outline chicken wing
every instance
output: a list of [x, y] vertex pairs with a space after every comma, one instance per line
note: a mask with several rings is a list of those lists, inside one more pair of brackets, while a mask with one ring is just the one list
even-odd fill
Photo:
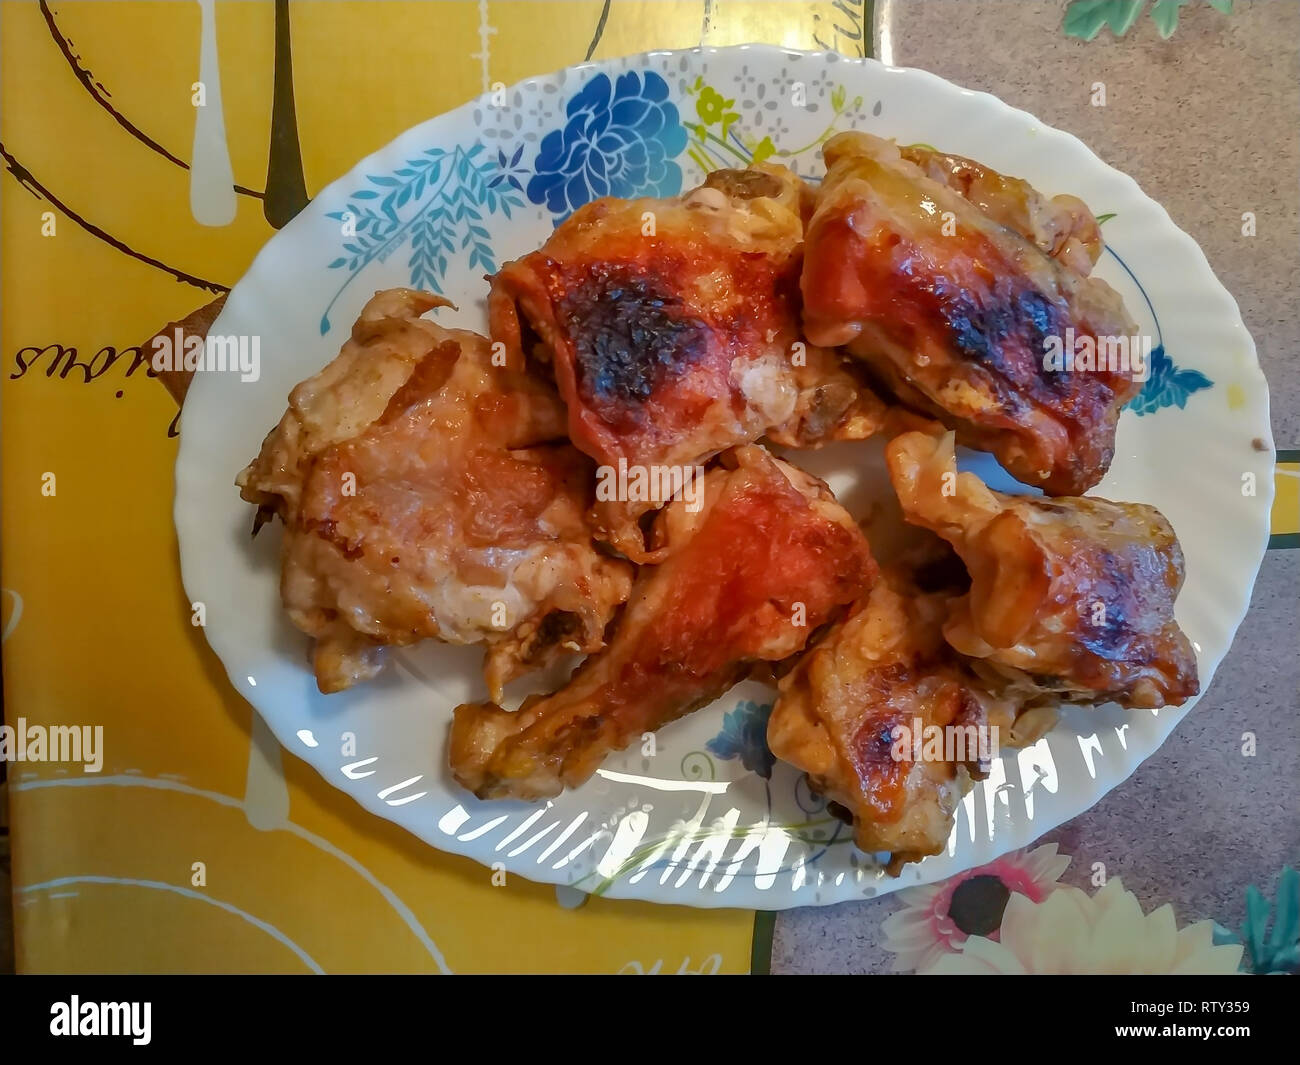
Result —
[[1079, 494], [1098, 483], [1110, 464], [1119, 412], [1141, 387], [1147, 347], [1117, 293], [1101, 280], [1083, 276], [1100, 238], [1077, 202], [1047, 210], [1022, 187], [989, 172], [962, 175], [953, 158], [911, 150], [912, 162], [892, 143], [861, 133], [844, 133], [827, 142], [824, 152], [829, 172], [808, 230], [802, 283], [805, 331], [812, 343], [842, 346], [864, 361], [899, 401], [956, 429], [963, 444], [993, 452], [1014, 477], [1054, 494]]
[[[832, 438], [859, 438], [873, 432], [884, 412], [884, 404], [843, 369], [837, 354], [810, 350], [799, 329], [799, 278], [807, 190], [788, 169], [764, 166], [745, 171], [718, 171], [700, 188], [678, 199], [599, 200], [576, 211], [539, 250], [505, 266], [493, 279], [489, 304], [492, 338], [503, 343], [511, 360], [535, 359], [550, 366], [567, 407], [571, 442], [603, 466], [694, 467], [726, 448], [756, 440], [770, 430], [785, 443], [807, 446]], [[650, 561], [637, 519], [663, 501], [619, 500], [598, 509], [606, 537], [632, 559]]]
[[807, 773], [811, 787], [853, 814], [855, 844], [864, 851], [892, 853], [891, 868], [942, 851], [951, 833], [957, 805], [975, 777], [984, 776], [1000, 745], [1008, 745], [1017, 707], [1014, 700], [991, 695], [944, 642], [942, 631], [948, 597], [947, 591], [920, 592], [903, 569], [885, 568], [866, 598], [854, 606], [849, 617], [836, 623], [782, 680], [768, 726], [768, 745], [775, 755]]
[[1168, 521], [1152, 506], [1093, 498], [1010, 496], [990, 490], [972, 473], [957, 474], [953, 434], [935, 437], [917, 431], [896, 437], [886, 448], [890, 474], [907, 520], [937, 533], [955, 547], [971, 576], [970, 591], [954, 601], [943, 632], [953, 648], [974, 659], [985, 679], [1021, 693], [1053, 693], [1062, 701], [1084, 703], [1114, 701], [1127, 708], [1178, 705], [1198, 692], [1197, 663], [1190, 643], [1174, 619], [1174, 604], [1184, 576], [1182, 551]]
[[602, 646], [605, 625], [631, 589], [631, 566], [598, 553], [585, 515], [591, 499], [592, 463], [573, 448], [549, 442], [564, 438], [564, 411], [552, 388], [537, 380], [494, 366], [484, 337], [441, 327], [420, 315], [444, 301], [426, 293], [400, 289], [378, 293], [366, 306], [337, 359], [291, 392], [289, 409], [237, 481], [244, 499], [259, 504], [258, 525], [273, 513], [283, 520], [281, 596], [295, 626], [315, 638], [314, 668], [322, 692], [339, 691], [378, 672], [386, 645], [406, 645], [431, 637], [458, 644], [487, 643], [486, 679], [497, 698], [506, 681], [567, 651], [593, 651]]
[[775, 459], [758, 446], [746, 446], [724, 455], [731, 465], [707, 474], [702, 507], [692, 514], [683, 500], [672, 503], [656, 518], [655, 534], [667, 560], [643, 570], [607, 649], [584, 662], [563, 689], [511, 713], [489, 703], [457, 708], [451, 732], [450, 757], [454, 778], [480, 797], [544, 798], [585, 782], [609, 753], [715, 699], [744, 676], [752, 662], [783, 660], [803, 648], [810, 634], [867, 588], [876, 570], [863, 534], [822, 483]]

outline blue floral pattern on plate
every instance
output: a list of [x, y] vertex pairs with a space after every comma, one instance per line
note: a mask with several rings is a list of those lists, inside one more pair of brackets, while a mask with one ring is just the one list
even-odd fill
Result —
[[[1184, 409], [1189, 396], [1194, 392], [1213, 387], [1213, 382], [1199, 371], [1177, 367], [1165, 350], [1159, 319], [1147, 292], [1130, 267], [1113, 249], [1107, 246], [1105, 251], [1117, 261], [1139, 289], [1156, 326], [1157, 342], [1150, 354], [1149, 375], [1140, 392], [1126, 406], [1140, 417], [1170, 406]], [[1106, 215], [1107, 219], [1115, 215]]]
[[366, 174], [369, 186], [352, 192], [344, 209], [326, 214], [340, 223], [344, 254], [329, 263], [329, 268], [347, 270], [347, 275], [321, 317], [320, 331], [323, 336], [332, 327], [328, 316], [335, 302], [356, 276], [374, 260], [383, 261], [409, 243], [411, 252], [408, 262], [411, 286], [439, 293], [452, 256], [468, 252], [467, 269], [493, 273], [497, 269], [489, 232], [484, 225], [484, 214], [499, 212], [509, 219], [512, 207], [523, 207], [519, 181], [514, 175], [520, 153], [509, 160], [499, 151], [497, 160], [484, 156], [482, 143], [465, 148], [430, 148], [390, 174]]
[[765, 779], [770, 779], [775, 758], [768, 746], [766, 736], [768, 719], [773, 707], [770, 703], [761, 704], [746, 700], [724, 715], [722, 731], [707, 742], [706, 747], [713, 754], [722, 759], [739, 759], [747, 770], [756, 773]]
[[1199, 371], [1177, 367], [1165, 352], [1163, 343], [1153, 349], [1150, 356], [1150, 374], [1141, 391], [1128, 405], [1139, 416], [1170, 406], [1184, 408], [1190, 395], [1194, 392], [1212, 387], [1212, 381]]
[[682, 170], [674, 159], [686, 149], [687, 135], [663, 77], [655, 73], [630, 71], [619, 76], [613, 84], [604, 72], [591, 79], [566, 105], [566, 124], [544, 136], [526, 192], [532, 202], [546, 205], [558, 225], [576, 209], [600, 197], [675, 196], [682, 190]]

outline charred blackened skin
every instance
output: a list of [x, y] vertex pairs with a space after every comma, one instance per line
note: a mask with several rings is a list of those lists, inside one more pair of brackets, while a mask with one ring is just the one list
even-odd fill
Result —
[[685, 316], [679, 300], [666, 291], [658, 291], [644, 278], [601, 269], [575, 289], [570, 290], [561, 310], [567, 329], [574, 339], [579, 390], [599, 402], [644, 403], [666, 377], [678, 375], [706, 353], [708, 327], [700, 320]]
[[[1145, 661], [1147, 657], [1138, 651], [1142, 641], [1133, 639], [1138, 635], [1131, 624], [1118, 585], [1112, 585], [1108, 596], [1103, 589], [1097, 597], [1103, 608], [1099, 617], [1092, 606], [1084, 603], [1086, 618], [1079, 640], [1082, 646], [1099, 658], [1108, 661], [1129, 661], [1136, 652], [1139, 659]], [[1104, 558], [1103, 564], [1113, 562], [1111, 558]], [[1119, 574], [1117, 568], [1111, 568], [1109, 572]]]
[[[978, 307], [964, 289], [939, 281], [933, 288], [940, 314], [947, 325], [953, 345], [964, 356], [1000, 370], [1007, 369], [1002, 349], [1012, 337], [1022, 337], [1028, 351], [1040, 358], [1045, 351], [1045, 342], [1048, 337], [1062, 334], [1060, 310], [1048, 297], [1034, 290], [1022, 290], [988, 307]], [[1065, 375], [1048, 375], [1049, 383], [1060, 384]]]

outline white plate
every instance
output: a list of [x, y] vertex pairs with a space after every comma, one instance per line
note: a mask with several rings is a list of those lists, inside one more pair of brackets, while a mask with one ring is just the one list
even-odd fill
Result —
[[[741, 165], [767, 137], [803, 175], [820, 174], [819, 142], [827, 133], [851, 127], [972, 156], [1050, 193], [1073, 192], [1103, 216], [1110, 247], [1098, 267], [1168, 357], [1120, 424], [1114, 465], [1096, 495], [1154, 504], [1171, 520], [1185, 550], [1187, 575], [1176, 616], [1196, 647], [1203, 689], [1209, 684], [1243, 616], [1268, 536], [1273, 461], [1266, 385], [1238, 310], [1197, 247], [1131, 179], [1100, 162], [1081, 142], [988, 95], [964, 90], [928, 73], [838, 57], [751, 46], [655, 53], [572, 68], [475, 101], [410, 130], [332, 185], [263, 249], [227, 301], [212, 333], [261, 337], [261, 378], [252, 384], [218, 371], [196, 374], [183, 411], [175, 510], [185, 590], [206, 605], [206, 634], [238, 691], [256, 707], [285, 746], [358, 802], [431, 844], [528, 878], [660, 902], [773, 909], [839, 902], [943, 878], [1021, 846], [1093, 805], [1153, 753], [1191, 706], [1162, 711], [1070, 710], [1050, 736], [1023, 752], [1007, 752], [963, 805], [947, 851], [888, 879], [783, 763], [772, 768], [761, 734], [768, 689], [747, 681], [713, 705], [661, 731], [653, 758], [636, 749], [611, 757], [589, 784], [543, 805], [479, 801], [455, 786], [445, 766], [444, 741], [453, 705], [483, 693], [479, 649], [426, 645], [402, 652], [378, 681], [328, 698], [316, 692], [303, 637], [286, 622], [277, 597], [277, 531], [249, 540], [250, 511], [231, 482], [282, 413], [289, 388], [333, 358], [363, 302], [376, 289], [409, 284], [440, 289], [461, 307], [440, 320], [484, 330], [485, 273], [541, 244], [559, 218], [599, 190], [557, 166], [600, 137], [617, 195], [672, 194], [697, 182], [704, 166]], [[871, 462], [865, 446], [801, 459], [854, 505]], [[360, 236], [342, 235], [350, 212]], [[1247, 474], [1255, 476], [1255, 495], [1242, 493]], [[710, 119], [702, 144], [692, 127]], [[980, 472], [1001, 473], [981, 456]]]

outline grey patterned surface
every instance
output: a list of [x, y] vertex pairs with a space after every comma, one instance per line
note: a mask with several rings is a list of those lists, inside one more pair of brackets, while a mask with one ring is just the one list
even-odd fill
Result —
[[[1133, 176], [1200, 243], [1216, 273], [1238, 301], [1270, 384], [1273, 428], [1279, 448], [1300, 448], [1300, 325], [1295, 288], [1300, 269], [1297, 177], [1300, 172], [1300, 5], [1286, 0], [1239, 0], [1228, 18], [1199, 3], [1185, 8], [1176, 35], [1163, 42], [1145, 17], [1118, 42], [1106, 31], [1090, 43], [1065, 38], [1060, 27], [1064, 3], [1033, 0], [877, 0], [878, 15], [895, 64], [923, 67], [968, 88], [988, 91], [1079, 137], [1106, 161]], [[1271, 551], [1263, 564], [1248, 616], [1206, 695], [1160, 751], [1092, 810], [1044, 837], [1074, 857], [1062, 880], [1093, 892], [1089, 877], [1093, 862], [1104, 862], [1109, 877], [1120, 876], [1147, 911], [1171, 902], [1180, 925], [1209, 917], [1233, 929], [1243, 921], [1245, 888], [1253, 882], [1270, 898], [1282, 863], [1300, 865], [1300, 551]], [[884, 972], [892, 966], [880, 925], [902, 905], [895, 896], [874, 901], [783, 913], [777, 918], [771, 970], [776, 973]], [[1092, 107], [1088, 97], [1095, 81], [1106, 83], [1107, 107]], [[1241, 237], [1241, 213], [1257, 212], [1256, 237]], [[1242, 733], [1256, 733], [1257, 756], [1242, 757]]]

